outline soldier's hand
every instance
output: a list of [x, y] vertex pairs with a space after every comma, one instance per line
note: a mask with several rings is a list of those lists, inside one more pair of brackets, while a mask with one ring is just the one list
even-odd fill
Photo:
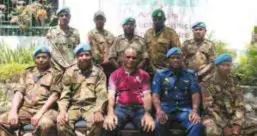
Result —
[[193, 111], [189, 114], [189, 121], [190, 121], [195, 124], [202, 122], [201, 121], [201, 119], [197, 112]]
[[233, 130], [233, 134], [237, 136], [241, 135], [240, 134], [241, 127], [238, 125], [234, 125], [232, 129]]
[[65, 125], [68, 121], [68, 114], [65, 112], [60, 112], [57, 117], [57, 123], [61, 125]]
[[104, 118], [102, 113], [98, 111], [99, 112], [95, 112], [94, 114], [92, 123], [99, 123], [104, 121]]
[[10, 112], [8, 116], [8, 123], [12, 126], [17, 126], [19, 121], [18, 119], [18, 115], [17, 112]]
[[142, 126], [144, 131], [149, 132], [154, 130], [155, 126], [154, 121], [152, 117], [149, 113], [145, 113], [141, 120], [141, 126]]
[[111, 130], [111, 131], [115, 129], [117, 124], [118, 124], [118, 119], [116, 115], [112, 114], [108, 115], [107, 115], [104, 121], [103, 127], [107, 130]]
[[157, 110], [156, 115], [157, 121], [161, 122], [159, 123], [161, 124], [165, 124], [166, 123], [168, 119], [168, 115], [162, 110], [160, 109], [161, 110]]
[[37, 126], [39, 121], [42, 116], [42, 114], [40, 113], [36, 113], [31, 119], [31, 123], [35, 128]]

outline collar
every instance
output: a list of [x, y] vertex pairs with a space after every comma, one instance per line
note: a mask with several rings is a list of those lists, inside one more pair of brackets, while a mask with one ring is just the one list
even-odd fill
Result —
[[94, 30], [95, 35], [96, 34], [103, 34], [104, 36], [108, 35], [107, 31], [104, 29], [103, 28], [103, 32], [100, 32], [96, 27]]
[[121, 69], [122, 73], [128, 75], [132, 75], [137, 73], [139, 69], [137, 69], [131, 72], [130, 73], [126, 71], [124, 67], [121, 67]]
[[159, 37], [162, 33], [163, 32], [165, 31], [166, 27], [165, 25], [160, 31], [156, 33], [155, 28], [153, 28], [153, 35]]

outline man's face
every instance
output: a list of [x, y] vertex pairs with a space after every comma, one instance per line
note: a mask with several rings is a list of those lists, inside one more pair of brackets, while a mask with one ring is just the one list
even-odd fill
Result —
[[105, 18], [102, 16], [97, 16], [94, 21], [95, 21], [96, 28], [103, 28], [105, 23]]
[[125, 34], [133, 34], [134, 33], [135, 25], [134, 23], [130, 22], [128, 23], [123, 25], [123, 29]]
[[169, 58], [170, 67], [171, 67], [175, 69], [181, 68], [182, 67], [182, 63], [183, 59], [182, 61], [182, 55], [171, 55]]
[[123, 63], [125, 68], [132, 69], [136, 67], [137, 63], [137, 58], [138, 60], [137, 56], [137, 52], [136, 51], [132, 49], [127, 49], [129, 50], [125, 50], [124, 55], [124, 59]]
[[49, 67], [50, 65], [50, 56], [46, 53], [39, 53], [38, 55], [34, 57], [34, 61], [36, 65], [39, 69], [45, 69]]
[[157, 17], [153, 17], [153, 22], [155, 30], [156, 29], [160, 29], [164, 27], [165, 19], [163, 17], [155, 16]]
[[197, 27], [193, 29], [193, 33], [194, 39], [200, 40], [204, 39], [206, 31], [206, 29], [205, 28]]
[[70, 20], [70, 16], [71, 17], [69, 13], [65, 12], [61, 12], [58, 16], [59, 21], [60, 25], [68, 25]]
[[90, 66], [91, 65], [92, 55], [90, 51], [87, 51], [79, 53], [76, 57], [77, 57], [78, 63], [82, 68], [86, 68]]
[[218, 70], [221, 74], [227, 75], [231, 73], [231, 69], [232, 65], [230, 62], [224, 62], [222, 63], [217, 66]]

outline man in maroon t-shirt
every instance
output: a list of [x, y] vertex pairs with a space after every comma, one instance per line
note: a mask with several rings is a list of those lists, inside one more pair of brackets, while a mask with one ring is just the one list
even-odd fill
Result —
[[109, 87], [108, 91], [109, 91], [108, 113], [106, 118], [104, 122], [104, 126], [105, 130], [104, 134], [110, 136], [116, 136], [119, 130], [123, 128], [126, 123], [130, 121], [134, 124], [135, 127], [141, 131], [141, 135], [153, 135], [152, 131], [154, 130], [154, 121], [150, 113], [152, 105], [151, 101], [150, 84], [150, 78], [148, 73], [141, 69], [137, 69], [137, 52], [134, 48], [130, 47], [124, 51], [123, 58], [123, 67], [116, 70], [112, 73], [109, 79]]

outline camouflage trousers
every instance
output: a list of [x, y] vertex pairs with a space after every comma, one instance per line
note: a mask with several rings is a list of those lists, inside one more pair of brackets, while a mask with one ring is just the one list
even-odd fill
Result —
[[[78, 121], [83, 120], [88, 121], [93, 115], [93, 111], [76, 108], [76, 109], [71, 108], [68, 110], [68, 114], [69, 122], [67, 125], [57, 125], [58, 131], [58, 135], [61, 136], [77, 136], [75, 132], [75, 131], [77, 132], [75, 127], [75, 123]], [[102, 128], [102, 124], [94, 124], [87, 122], [86, 121], [86, 126], [85, 130], [78, 132], [80, 133], [81, 133], [85, 136], [100, 136], [100, 135]]]
[[[202, 123], [205, 127], [205, 132], [206, 136], [221, 136], [225, 135], [223, 133], [223, 128], [215, 123], [214, 119], [210, 118], [204, 118]], [[257, 136], [257, 122], [246, 118], [244, 122], [241, 127], [240, 136]]]
[[[41, 118], [39, 121], [38, 126], [34, 129], [33, 134], [33, 135], [40, 136], [56, 136], [57, 134], [56, 121], [57, 115], [57, 111], [53, 110], [48, 110]], [[0, 136], [16, 136], [16, 135], [14, 131], [16, 130], [12, 128], [8, 125], [8, 119], [9, 113], [7, 112], [0, 115], [0, 126], [1, 124], [0, 131]], [[30, 124], [31, 122], [31, 118], [36, 114], [36, 110], [29, 109], [24, 107], [23, 107], [19, 110], [18, 114], [19, 122], [19, 126], [22, 125]]]

